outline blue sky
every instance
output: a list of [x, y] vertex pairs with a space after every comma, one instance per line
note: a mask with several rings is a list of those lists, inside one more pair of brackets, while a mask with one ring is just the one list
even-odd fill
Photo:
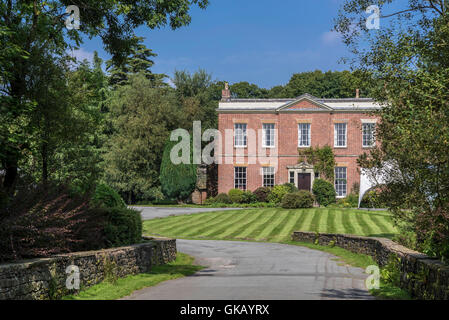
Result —
[[[336, 33], [330, 32], [339, 7], [343, 0], [227, 0], [211, 0], [210, 6], [205, 10], [195, 8], [191, 11], [192, 23], [188, 26], [173, 31], [169, 27], [155, 30], [141, 27], [136, 30], [137, 35], [145, 37], [145, 44], [158, 54], [152, 72], [172, 75], [175, 69], [194, 72], [201, 67], [213, 75], [213, 79], [224, 80], [232, 83], [242, 81], [247, 81], [266, 88], [287, 83], [293, 73], [318, 69], [325, 70], [343, 70], [349, 67], [338, 63], [340, 58], [349, 54]], [[85, 40], [77, 55], [83, 58], [90, 58], [96, 49], [104, 60], [109, 57], [102, 49], [102, 45], [99, 39]]]

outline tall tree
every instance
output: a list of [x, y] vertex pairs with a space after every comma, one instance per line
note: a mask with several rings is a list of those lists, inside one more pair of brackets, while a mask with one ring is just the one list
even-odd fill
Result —
[[[189, 9], [193, 4], [205, 9], [209, 0], [169, 0], [140, 2], [136, 3], [123, 0], [112, 1], [80, 0], [69, 1], [17, 0], [0, 2], [0, 36], [2, 48], [12, 48], [6, 52], [9, 61], [2, 68], [0, 75], [2, 122], [21, 125], [21, 130], [13, 126], [1, 131], [1, 164], [6, 172], [2, 188], [8, 192], [12, 192], [17, 175], [19, 160], [23, 158], [29, 144], [25, 139], [32, 134], [32, 127], [27, 125], [34, 104], [29, 90], [29, 80], [32, 76], [34, 63], [47, 54], [57, 57], [63, 57], [73, 41], [78, 47], [81, 43], [83, 34], [90, 37], [99, 36], [102, 40], [106, 51], [111, 53], [116, 64], [121, 64], [128, 55], [136, 41], [132, 30], [142, 24], [150, 28], [157, 28], [168, 24], [174, 29], [190, 23]], [[65, 9], [69, 5], [75, 5], [80, 9], [81, 25], [79, 29], [68, 30], [64, 23], [68, 16]], [[5, 49], [0, 56], [5, 56]]]
[[114, 131], [108, 142], [108, 150], [105, 156], [105, 181], [121, 193], [130, 204], [136, 199], [148, 198], [150, 189], [159, 185], [159, 171], [164, 145], [171, 131], [177, 128], [181, 117], [178, 101], [172, 88], [153, 88], [150, 81], [142, 74], [130, 75], [129, 84], [118, 87], [112, 94], [108, 103], [110, 107], [110, 115]]
[[[376, 99], [385, 106], [378, 114], [382, 120], [379, 125], [376, 134], [381, 143], [369, 153], [359, 159], [360, 165], [369, 168], [372, 175], [381, 174], [385, 180], [383, 196], [392, 210], [404, 234], [411, 230], [416, 236], [418, 249], [432, 255], [449, 259], [449, 158], [447, 150], [449, 150], [449, 80], [449, 1], [417, 0], [399, 3], [399, 1], [373, 1], [349, 0], [343, 7], [334, 27], [339, 31], [352, 51], [351, 61], [359, 68], [371, 74], [383, 84], [374, 92]], [[367, 29], [363, 12], [370, 4], [378, 4], [382, 13], [379, 30]], [[396, 4], [400, 8], [387, 14], [383, 13], [394, 9], [388, 4]]]
[[106, 66], [110, 74], [109, 79], [109, 83], [113, 86], [126, 84], [130, 75], [140, 73], [144, 74], [146, 78], [155, 81], [160, 85], [162, 80], [165, 76], [165, 75], [151, 73], [151, 68], [154, 64], [152, 57], [158, 56], [143, 44], [144, 38], [142, 37], [136, 37], [136, 43], [132, 46], [130, 55], [120, 64], [116, 64], [113, 59], [107, 61]]

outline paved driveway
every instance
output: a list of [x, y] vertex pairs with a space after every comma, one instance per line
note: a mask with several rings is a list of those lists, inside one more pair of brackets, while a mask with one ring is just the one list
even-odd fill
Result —
[[176, 300], [206, 300], [210, 299], [225, 300], [261, 300], [274, 299], [290, 300], [305, 299], [309, 300], [322, 299], [374, 299], [365, 289], [364, 282], [367, 276], [362, 269], [344, 266], [333, 260], [334, 256], [323, 252], [297, 246], [271, 243], [195, 240], [177, 240], [178, 250], [195, 257], [197, 263], [208, 267], [192, 276], [164, 282], [156, 286], [143, 289], [135, 292], [124, 299], [161, 300], [171, 299]]
[[177, 207], [147, 207], [131, 206], [131, 208], [141, 211], [143, 221], [144, 220], [148, 220], [156, 218], [160, 218], [177, 215], [192, 214], [192, 213], [207, 212], [229, 210], [239, 210], [239, 208], [199, 208]]

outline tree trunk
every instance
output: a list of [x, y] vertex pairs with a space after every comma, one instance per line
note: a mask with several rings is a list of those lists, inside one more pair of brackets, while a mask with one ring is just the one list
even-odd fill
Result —
[[5, 190], [6, 194], [11, 195], [14, 193], [14, 190], [16, 182], [18, 170], [17, 160], [16, 157], [14, 157], [11, 159], [6, 160], [4, 164], [5, 172], [5, 177], [3, 183], [3, 189]]

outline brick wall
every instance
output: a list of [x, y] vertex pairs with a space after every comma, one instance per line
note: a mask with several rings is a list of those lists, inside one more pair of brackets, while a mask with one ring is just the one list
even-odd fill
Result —
[[[335, 159], [338, 165], [347, 167], [347, 193], [349, 194], [354, 183], [360, 181], [356, 160], [360, 154], [369, 150], [362, 147], [362, 119], [373, 119], [373, 116], [358, 112], [310, 112], [307, 100], [298, 105], [291, 108], [306, 109], [307, 112], [291, 113], [293, 112], [267, 113], [219, 113], [219, 129], [223, 137], [221, 154], [223, 162], [218, 169], [218, 193], [227, 192], [234, 187], [234, 166], [242, 165], [247, 167], [247, 189], [253, 191], [262, 185], [261, 167], [265, 164], [258, 161], [254, 164], [249, 163], [255, 155], [255, 151], [247, 148], [240, 148], [226, 147], [227, 142], [233, 144], [232, 138], [226, 140], [225, 129], [233, 130], [235, 123], [247, 123], [247, 129], [262, 130], [262, 123], [273, 122], [278, 133], [275, 149], [265, 149], [268, 155], [273, 151], [277, 156], [279, 167], [275, 178], [278, 185], [289, 181], [287, 166], [298, 164], [298, 122], [307, 122], [311, 123], [311, 146], [328, 146], [334, 147], [334, 122], [347, 122], [347, 148], [334, 148]], [[232, 149], [233, 157], [228, 153]], [[258, 141], [258, 149], [261, 142]]]

